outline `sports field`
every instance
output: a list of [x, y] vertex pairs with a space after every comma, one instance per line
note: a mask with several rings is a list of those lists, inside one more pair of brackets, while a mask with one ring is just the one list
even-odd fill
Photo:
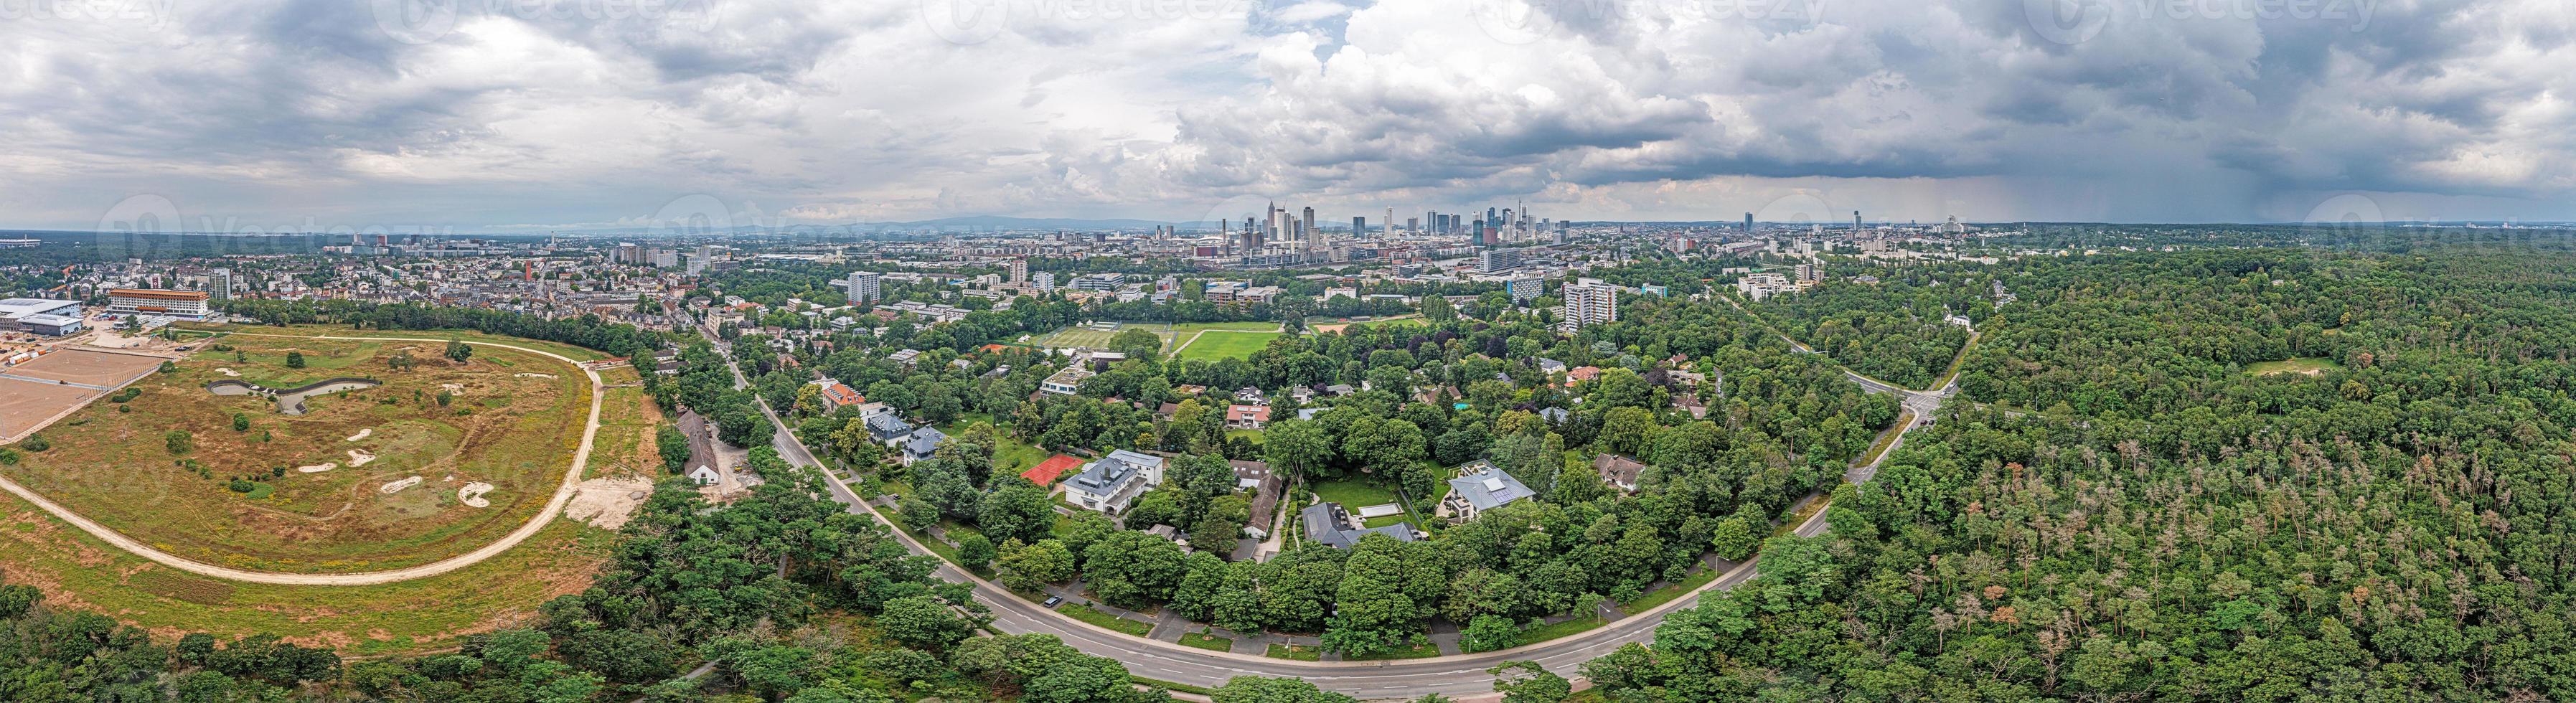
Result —
[[1247, 358], [1253, 353], [1265, 348], [1271, 340], [1283, 335], [1279, 332], [1254, 332], [1211, 330], [1197, 333], [1175, 355], [1177, 359], [1212, 361], [1228, 358]]
[[[1096, 323], [1092, 326], [1079, 325], [1068, 327], [1031, 341], [1043, 346], [1055, 348], [1085, 347], [1104, 350], [1119, 332], [1129, 329], [1142, 329], [1155, 334], [1163, 341], [1163, 353], [1169, 354], [1200, 332], [1213, 330], [1278, 333], [1279, 327], [1272, 323], [1250, 322], [1233, 322], [1229, 323]], [[1116, 329], [1092, 329], [1093, 326], [1111, 327]]]

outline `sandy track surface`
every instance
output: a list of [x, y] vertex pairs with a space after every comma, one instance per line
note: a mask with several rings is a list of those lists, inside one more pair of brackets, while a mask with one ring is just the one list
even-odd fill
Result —
[[[605, 389], [601, 377], [572, 358], [541, 350], [479, 341], [481, 345], [530, 353], [556, 359], [585, 371], [593, 388], [590, 409], [581, 440], [561, 483], [541, 512], [502, 539], [468, 553], [429, 564], [386, 571], [339, 574], [302, 574], [250, 571], [197, 562], [163, 552], [81, 516], [4, 477], [0, 477], [0, 488], [112, 545], [166, 566], [205, 576], [244, 582], [289, 585], [357, 586], [398, 582], [448, 573], [486, 560], [524, 542], [561, 514], [583, 476], [599, 424]], [[300, 336], [234, 332], [238, 335], [312, 339], [442, 342], [447, 339], [381, 337]]]

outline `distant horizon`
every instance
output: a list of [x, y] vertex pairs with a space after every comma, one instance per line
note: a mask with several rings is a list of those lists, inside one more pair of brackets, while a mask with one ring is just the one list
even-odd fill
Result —
[[[501, 228], [454, 225], [413, 225], [297, 230], [222, 231], [189, 229], [106, 229], [0, 228], [0, 234], [92, 235], [97, 234], [132, 234], [241, 237], [344, 236], [355, 234], [384, 234], [390, 236], [590, 236], [627, 235], [660, 236], [710, 236], [720, 232], [712, 229], [681, 231], [666, 227], [595, 224], [552, 228], [537, 226]], [[721, 231], [739, 234], [864, 228], [872, 231], [901, 233], [900, 228], [951, 228], [966, 232], [1024, 229], [1070, 229], [1111, 230], [1174, 226], [1186, 232], [1218, 232], [1217, 220], [1169, 221], [1132, 218], [1083, 218], [976, 215], [909, 221], [738, 225]], [[2339, 221], [2252, 221], [2152, 222], [2012, 220], [1981, 221], [1961, 219], [1959, 224], [1978, 227], [2005, 226], [2232, 227], [2322, 226], [2339, 227], [2413, 227], [2432, 228], [2486, 226], [2538, 229], [2576, 229], [2576, 221], [2527, 221], [2506, 219]], [[1742, 219], [1672, 220], [1613, 220], [1577, 219], [1565, 221], [1578, 225], [1623, 225], [1739, 227]], [[1755, 224], [1777, 228], [1821, 225], [1828, 231], [1851, 230], [1851, 221], [1783, 221], [1755, 220]], [[1864, 220], [1866, 226], [1923, 227], [1947, 221], [1915, 220]], [[1337, 223], [1319, 218], [1318, 223], [1328, 231], [1349, 231], [1347, 220]], [[1016, 226], [968, 224], [973, 221], [1027, 223]], [[1382, 224], [1371, 220], [1367, 226], [1374, 230]]]

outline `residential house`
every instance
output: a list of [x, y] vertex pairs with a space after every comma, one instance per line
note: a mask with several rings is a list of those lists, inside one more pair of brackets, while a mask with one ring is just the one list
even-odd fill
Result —
[[1335, 548], [1349, 549], [1369, 534], [1381, 534], [1402, 542], [1417, 541], [1417, 536], [1408, 522], [1367, 529], [1340, 504], [1331, 502], [1319, 502], [1305, 507], [1300, 512], [1304, 535], [1307, 540]]
[[1116, 450], [1084, 467], [1081, 473], [1065, 483], [1065, 498], [1077, 506], [1111, 515], [1122, 513], [1139, 494], [1162, 483], [1166, 460], [1161, 457], [1125, 450]]
[[1059, 370], [1041, 383], [1040, 392], [1061, 395], [1077, 395], [1082, 381], [1097, 374], [1078, 365], [1074, 365]]
[[1480, 460], [1460, 467], [1454, 477], [1447, 482], [1451, 488], [1449, 495], [1443, 498], [1435, 510], [1436, 515], [1457, 522], [1471, 521], [1486, 511], [1514, 502], [1533, 497], [1535, 493], [1506, 472], [1488, 462]]
[[1670, 404], [1676, 408], [1689, 412], [1694, 419], [1705, 419], [1708, 409], [1705, 405], [1696, 395], [1689, 393], [1676, 393], [1671, 396]]
[[1624, 493], [1633, 495], [1638, 489], [1638, 480], [1645, 467], [1643, 463], [1629, 457], [1617, 454], [1603, 453], [1595, 456], [1592, 461], [1592, 466], [1606, 484], [1617, 488]]
[[840, 408], [862, 404], [866, 401], [855, 389], [835, 379], [818, 379], [808, 384], [819, 387], [818, 397], [822, 405], [822, 411], [827, 414], [836, 411]]
[[944, 442], [947, 438], [945, 434], [933, 427], [923, 426], [906, 436], [897, 447], [900, 451], [899, 460], [901, 464], [908, 466], [916, 462], [931, 458], [940, 443]]
[[1257, 430], [1265, 428], [1270, 417], [1271, 407], [1264, 405], [1249, 405], [1235, 404], [1228, 407], [1224, 424], [1231, 429], [1244, 429]]
[[721, 474], [709, 465], [699, 465], [689, 471], [687, 477], [696, 484], [702, 486], [715, 485], [721, 481]]
[[1284, 487], [1284, 481], [1271, 470], [1266, 462], [1243, 460], [1228, 460], [1238, 481], [1238, 490], [1254, 491], [1250, 504], [1250, 518], [1247, 529], [1261, 532], [1256, 538], [1266, 538], [1278, 500]]

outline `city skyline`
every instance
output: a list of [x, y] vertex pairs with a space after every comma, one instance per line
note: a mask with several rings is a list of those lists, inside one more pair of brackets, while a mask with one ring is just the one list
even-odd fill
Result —
[[23, 80], [0, 90], [0, 121], [22, 137], [0, 176], [0, 227], [85, 230], [140, 214], [224, 231], [415, 226], [504, 232], [634, 226], [689, 219], [827, 225], [984, 216], [1213, 222], [1273, 198], [1345, 217], [1521, 201], [1574, 221], [1835, 221], [1856, 208], [1878, 222], [2576, 221], [2576, 147], [2566, 143], [2570, 13], [2542, 1], [2451, 8], [2342, 3], [2183, 9], [2095, 1], [1984, 3], [1333, 2], [1141, 5], [1105, 15], [991, 0], [816, 8], [773, 2], [675, 3], [619, 14], [588, 4], [431, 3], [411, 14], [401, 4], [283, 1], [0, 18]]

